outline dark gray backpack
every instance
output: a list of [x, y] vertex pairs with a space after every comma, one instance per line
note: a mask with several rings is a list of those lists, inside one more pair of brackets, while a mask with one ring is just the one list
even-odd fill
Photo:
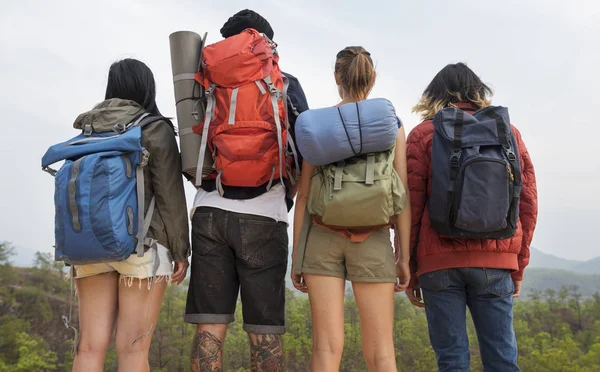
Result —
[[437, 113], [433, 120], [434, 130], [431, 159], [432, 165], [432, 190], [428, 203], [429, 213], [432, 226], [441, 236], [450, 237], [485, 239], [505, 239], [513, 236], [516, 232], [519, 212], [519, 202], [522, 186], [521, 169], [517, 146], [511, 127], [507, 108], [490, 106], [477, 111], [471, 115], [458, 108], [446, 108]]

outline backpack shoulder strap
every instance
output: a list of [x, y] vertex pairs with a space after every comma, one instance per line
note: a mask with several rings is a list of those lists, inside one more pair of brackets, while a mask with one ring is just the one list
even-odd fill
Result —
[[145, 126], [155, 122], [163, 120], [164, 121], [169, 120], [168, 118], [161, 116], [157, 116], [146, 113], [141, 119], [136, 125], [143, 128]]

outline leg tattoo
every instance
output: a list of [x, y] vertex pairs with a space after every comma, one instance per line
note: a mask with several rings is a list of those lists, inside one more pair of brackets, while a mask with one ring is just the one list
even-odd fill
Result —
[[251, 372], [258, 372], [266, 371], [270, 372], [283, 372], [285, 369], [283, 351], [281, 340], [281, 336], [277, 334], [250, 334], [251, 362]]
[[192, 372], [222, 372], [222, 346], [223, 342], [210, 332], [206, 331], [199, 331], [194, 337], [191, 356], [191, 368]]

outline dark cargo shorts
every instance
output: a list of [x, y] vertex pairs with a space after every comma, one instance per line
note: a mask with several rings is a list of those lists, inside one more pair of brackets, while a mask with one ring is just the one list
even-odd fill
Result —
[[192, 245], [191, 276], [186, 307], [185, 322], [197, 324], [227, 324], [233, 322], [238, 295], [241, 291], [242, 310], [245, 332], [260, 334], [285, 334], [285, 279], [287, 270], [288, 250], [287, 224], [266, 217], [236, 213], [209, 207], [198, 207], [195, 212], [192, 221]]

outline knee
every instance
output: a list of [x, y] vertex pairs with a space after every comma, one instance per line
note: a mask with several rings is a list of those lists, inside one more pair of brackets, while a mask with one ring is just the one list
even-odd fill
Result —
[[77, 347], [77, 357], [93, 357], [104, 358], [108, 351], [110, 344], [110, 339], [105, 339], [99, 338], [95, 339], [92, 338], [88, 339], [81, 339]]
[[131, 329], [117, 330], [116, 341], [116, 349], [119, 356], [128, 355], [140, 355], [147, 354], [149, 350], [151, 341], [152, 333], [148, 333], [148, 330], [139, 329]]
[[316, 337], [314, 340], [313, 349], [313, 353], [334, 358], [341, 358], [342, 356], [344, 345], [344, 341], [343, 337]]
[[370, 371], [390, 370], [390, 367], [395, 367], [395, 354], [383, 354], [375, 353], [370, 355], [365, 354], [364, 357]]

